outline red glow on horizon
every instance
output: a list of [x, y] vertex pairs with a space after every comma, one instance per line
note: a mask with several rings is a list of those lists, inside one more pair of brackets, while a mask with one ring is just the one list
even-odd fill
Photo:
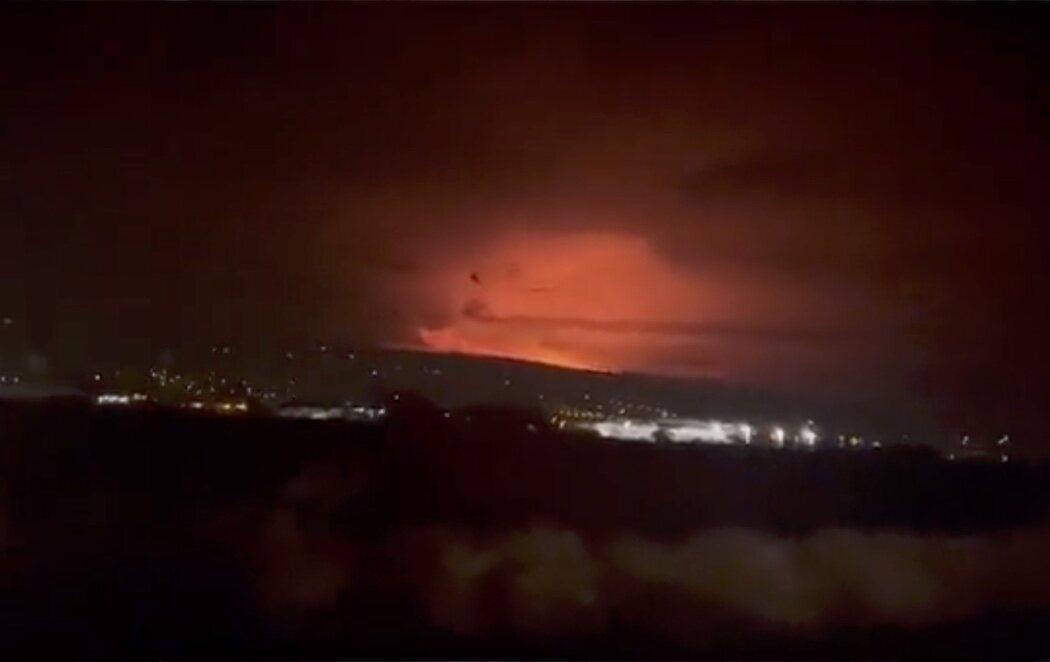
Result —
[[586, 362], [570, 353], [558, 351], [535, 345], [512, 346], [505, 342], [488, 345], [478, 342], [469, 340], [446, 328], [438, 329], [423, 329], [418, 330], [423, 346], [414, 348], [437, 353], [458, 354], [526, 361], [546, 365], [584, 371], [610, 373], [618, 371], [607, 367]]
[[[699, 324], [718, 301], [717, 292], [693, 273], [671, 265], [653, 250], [648, 241], [639, 236], [610, 232], [582, 232], [556, 235], [510, 234], [487, 246], [472, 259], [463, 258], [428, 270], [426, 300], [437, 300], [449, 313], [444, 324], [417, 326], [417, 349], [524, 360], [568, 368], [609, 372], [633, 370], [708, 374], [712, 371], [668, 366], [668, 358], [683, 350], [704, 352], [704, 342], [673, 331], [674, 325]], [[652, 326], [664, 324], [673, 330], [653, 333]]]

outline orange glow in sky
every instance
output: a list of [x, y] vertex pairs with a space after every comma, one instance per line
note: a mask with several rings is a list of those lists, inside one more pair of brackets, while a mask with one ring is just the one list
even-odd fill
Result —
[[[711, 320], [729, 303], [697, 274], [664, 260], [643, 237], [615, 232], [580, 232], [564, 234], [509, 233], [469, 257], [460, 256], [450, 263], [428, 268], [425, 299], [439, 302], [448, 313], [444, 322], [417, 327], [420, 349], [522, 359], [575, 368], [615, 371], [651, 369], [679, 351], [704, 352], [704, 340], [687, 330]], [[671, 372], [710, 372], [691, 368]]]

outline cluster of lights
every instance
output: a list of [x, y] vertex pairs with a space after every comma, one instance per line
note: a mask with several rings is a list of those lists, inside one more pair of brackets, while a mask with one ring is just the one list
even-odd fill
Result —
[[603, 421], [586, 426], [598, 433], [600, 437], [624, 440], [643, 441], [655, 441], [659, 427], [656, 423], [644, 422], [635, 423], [628, 419], [623, 421]]
[[[677, 443], [695, 443], [728, 445], [735, 444], [750, 446], [759, 438], [759, 430], [747, 421], [733, 422], [659, 416], [666, 411], [650, 407], [658, 416], [648, 417], [627, 417], [622, 414], [628, 410], [627, 404], [616, 401], [613, 405], [620, 405], [614, 416], [605, 416], [599, 411], [566, 407], [557, 410], [549, 421], [559, 429], [574, 428], [593, 432], [603, 438], [631, 441], [655, 442], [661, 440]], [[794, 448], [815, 449], [820, 440], [816, 425], [813, 421], [807, 421], [792, 434], [780, 425], [771, 425], [762, 436], [772, 448], [785, 448], [790, 440]]]
[[373, 421], [383, 418], [387, 413], [386, 407], [371, 407], [353, 404], [345, 406], [291, 405], [280, 408], [277, 413], [278, 417], [314, 420], [354, 420]]
[[737, 431], [738, 425], [725, 423], [717, 420], [707, 421], [700, 421], [682, 420], [668, 424], [665, 430], [667, 437], [674, 442], [721, 444], [730, 444], [737, 440]]
[[97, 395], [95, 399], [96, 404], [101, 405], [129, 405], [131, 402], [131, 397], [126, 394], [115, 394], [107, 393]]
[[[622, 417], [627, 416], [637, 418], [661, 418], [665, 419], [673, 417], [675, 414], [666, 408], [636, 403], [627, 402], [614, 398], [610, 400], [610, 408], [615, 411], [617, 415]], [[598, 405], [599, 409], [604, 409], [603, 405]], [[588, 395], [585, 399], [589, 399]]]
[[198, 411], [206, 410], [224, 414], [242, 414], [248, 412], [248, 404], [243, 401], [219, 401], [210, 403], [198, 400], [192, 400], [181, 404], [182, 407]]
[[[664, 440], [676, 443], [730, 444], [752, 445], [756, 440], [774, 448], [814, 449], [821, 442], [816, 425], [811, 420], [790, 431], [777, 424], [760, 430], [749, 423], [676, 418], [674, 413], [664, 408], [612, 399], [603, 404], [590, 392], [579, 393], [583, 406], [563, 406], [555, 410], [549, 420], [558, 429], [573, 428], [589, 430], [604, 438], [648, 442]], [[246, 413], [249, 405], [242, 398], [253, 396], [262, 401], [277, 401], [291, 396], [297, 380], [290, 378], [282, 390], [255, 390], [246, 381], [219, 376], [212, 369], [206, 377], [195, 379], [154, 366], [148, 373], [153, 388], [178, 389], [174, 404], [196, 410], [208, 410], [223, 413]], [[344, 406], [328, 407], [287, 406], [276, 411], [279, 416], [315, 419], [375, 420], [386, 416], [386, 409], [348, 404]], [[1010, 437], [1004, 434], [986, 447], [974, 443], [968, 435], [961, 438], [960, 458], [1009, 461], [1008, 448]], [[143, 393], [106, 392], [95, 396], [96, 404], [104, 406], [127, 406], [149, 401], [150, 397]], [[868, 444], [858, 435], [837, 435], [839, 448], [882, 448], [882, 443], [876, 440]], [[0, 384], [20, 384], [21, 378], [17, 375], [0, 375]], [[212, 354], [230, 355], [232, 351], [228, 345], [214, 345]], [[361, 365], [373, 379], [381, 376], [380, 367]], [[423, 374], [441, 376], [441, 369], [424, 365], [420, 369]], [[106, 381], [103, 372], [96, 372], [91, 376], [97, 384]], [[507, 388], [514, 384], [512, 378], [508, 376], [501, 379], [502, 387]], [[358, 359], [353, 350], [340, 355], [351, 361]], [[329, 353], [330, 347], [321, 343], [317, 347], [321, 354]], [[290, 360], [295, 358], [295, 353], [287, 351], [284, 356]], [[536, 396], [538, 401], [545, 402], [544, 393]], [[403, 366], [395, 365], [392, 370], [399, 373]], [[956, 460], [957, 454], [952, 452], [947, 459]], [[448, 418], [452, 415], [445, 411], [442, 416]]]
[[[755, 428], [748, 422], [726, 422], [717, 420], [675, 419], [658, 420], [607, 419], [594, 422], [585, 420], [574, 423], [574, 427], [594, 431], [601, 437], [621, 440], [654, 442], [662, 438], [677, 443], [735, 444], [751, 445], [755, 435]], [[809, 448], [815, 447], [819, 437], [811, 421], [800, 428], [797, 439], [800, 445]], [[781, 426], [774, 426], [769, 431], [770, 443], [777, 448], [784, 448], [787, 432]], [[559, 428], [566, 428], [566, 420], [555, 420]]]
[[[556, 424], [560, 421], [564, 421], [568, 424], [578, 421], [602, 421], [611, 420], [614, 416], [624, 420], [664, 420], [672, 418], [674, 414], [668, 409], [646, 405], [626, 402], [616, 399], [610, 399], [608, 409], [605, 404], [597, 403], [589, 404], [585, 407], [565, 406], [560, 407], [553, 412], [551, 421]], [[584, 393], [582, 397], [586, 402], [590, 403], [592, 398], [589, 393]], [[539, 394], [536, 398], [541, 401], [545, 401], [545, 395]]]
[[1011, 440], [1009, 434], [1003, 434], [994, 442], [994, 446], [990, 447], [978, 441], [974, 441], [969, 435], [963, 435], [960, 440], [961, 449], [958, 453], [952, 452], [947, 455], [947, 459], [951, 461], [959, 459], [982, 461], [994, 461], [996, 454], [1000, 463], [1007, 463], [1011, 459], [1007, 451]]
[[[273, 403], [296, 399], [297, 382], [294, 377], [288, 378], [279, 388], [254, 387], [245, 380], [218, 375], [214, 369], [201, 374], [180, 374], [169, 372], [168, 368], [154, 366], [149, 369], [147, 390], [159, 401], [168, 401], [173, 405], [193, 408], [191, 402], [202, 402], [201, 409], [215, 409], [218, 401], [253, 397], [261, 401]], [[382, 379], [392, 373], [403, 373], [407, 368], [400, 363], [385, 368], [374, 363], [360, 365], [364, 375], [375, 380]], [[313, 349], [319, 354], [336, 355], [349, 361], [355, 361], [360, 358], [354, 350], [339, 351], [327, 343], [317, 343]], [[219, 357], [229, 356], [236, 353], [230, 344], [216, 343], [210, 346], [210, 354]], [[290, 361], [306, 358], [314, 352], [286, 348], [283, 352], [284, 358]], [[418, 369], [424, 375], [438, 377], [443, 374], [442, 368], [422, 364]], [[98, 386], [109, 382], [110, 372], [97, 371], [91, 374], [91, 378]], [[512, 376], [505, 376], [501, 381], [504, 388], [515, 386]], [[18, 383], [18, 378], [11, 378], [7, 381], [0, 375], [0, 383]], [[592, 414], [592, 421], [605, 416]], [[591, 400], [591, 394], [584, 394], [584, 400]], [[117, 371], [111, 374], [118, 379], [120, 375]], [[599, 404], [597, 408], [604, 411], [604, 406]], [[544, 401], [542, 393], [537, 399]]]

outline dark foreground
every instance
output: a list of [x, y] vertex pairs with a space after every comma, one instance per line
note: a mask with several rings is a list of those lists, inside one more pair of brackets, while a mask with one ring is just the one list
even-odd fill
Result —
[[1050, 519], [1050, 471], [1031, 465], [950, 464], [922, 451], [794, 454], [710, 448], [667, 448], [613, 443], [552, 432], [526, 412], [498, 409], [463, 411], [449, 420], [422, 402], [399, 405], [383, 425], [188, 416], [162, 412], [98, 411], [79, 404], [0, 405], [0, 609], [0, 655], [23, 657], [307, 658], [626, 657], [1032, 658], [1050, 655]]

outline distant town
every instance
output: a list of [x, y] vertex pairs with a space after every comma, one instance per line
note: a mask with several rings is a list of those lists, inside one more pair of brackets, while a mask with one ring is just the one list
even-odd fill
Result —
[[[949, 461], [1009, 462], [1011, 458], [1011, 441], [1008, 433], [984, 438], [963, 433], [953, 440], [934, 442], [919, 435], [865, 432], [796, 415], [786, 403], [752, 415], [741, 415], [739, 407], [699, 397], [693, 406], [679, 389], [639, 387], [627, 376], [554, 369], [524, 362], [405, 351], [361, 350], [320, 343], [311, 347], [287, 349], [263, 362], [230, 344], [214, 343], [183, 366], [171, 356], [148, 368], [102, 366], [60, 378], [9, 369], [0, 374], [0, 398], [80, 397], [101, 408], [161, 407], [199, 413], [374, 422], [387, 417], [389, 403], [412, 391], [446, 408], [445, 418], [456, 418], [458, 408], [479, 403], [507, 403], [539, 412], [552, 428], [622, 442], [661, 444], [707, 444], [799, 452], [832, 449], [875, 452], [887, 447], [929, 445]], [[12, 318], [3, 318], [0, 325], [11, 327]]]

